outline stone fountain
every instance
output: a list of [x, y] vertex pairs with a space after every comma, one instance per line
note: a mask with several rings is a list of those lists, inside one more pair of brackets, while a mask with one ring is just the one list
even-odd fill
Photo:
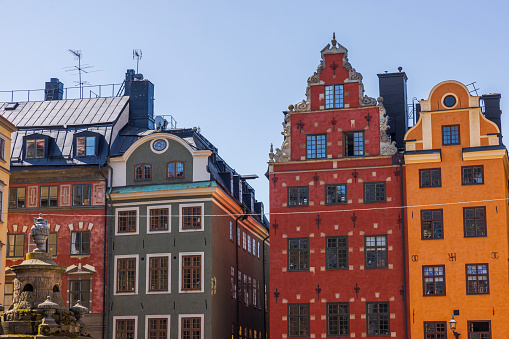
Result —
[[0, 338], [67, 338], [71, 339], [82, 338], [92, 338], [87, 333], [85, 324], [80, 320], [83, 315], [89, 312], [87, 308], [82, 306], [79, 302], [68, 310], [64, 306], [61, 291], [61, 276], [67, 267], [57, 265], [52, 259], [50, 254], [44, 249], [49, 235], [49, 229], [46, 221], [40, 214], [31, 229], [31, 236], [37, 247], [33, 252], [27, 253], [26, 258], [21, 264], [10, 267], [15, 274], [14, 284], [13, 303], [0, 318]]

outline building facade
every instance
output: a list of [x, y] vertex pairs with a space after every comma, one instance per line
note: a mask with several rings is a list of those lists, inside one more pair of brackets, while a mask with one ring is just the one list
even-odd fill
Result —
[[[271, 236], [270, 288], [271, 306], [271, 338], [301, 337], [306, 338], [384, 336], [405, 338], [405, 301], [401, 165], [395, 143], [388, 134], [389, 120], [382, 102], [365, 96], [362, 77], [349, 63], [346, 49], [334, 40], [321, 51], [322, 58], [316, 72], [308, 78], [307, 99], [296, 105], [291, 105], [285, 115], [283, 126], [284, 143], [274, 153], [271, 148], [268, 176], [270, 188]], [[401, 85], [406, 85], [406, 76], [400, 72]]]
[[219, 156], [216, 148], [195, 129], [146, 130], [142, 129], [131, 129], [122, 132], [113, 149], [110, 162], [113, 179], [109, 192], [110, 236], [110, 282], [108, 307], [110, 311], [109, 326], [113, 338], [257, 338], [266, 338], [269, 326], [265, 292], [268, 287], [268, 223], [264, 215], [262, 203], [255, 200], [254, 192], [245, 179], [228, 166]]
[[500, 107], [500, 94], [482, 96], [485, 108], [483, 112], [480, 106], [480, 97], [471, 95], [464, 85], [455, 81], [446, 81], [434, 86], [427, 100], [420, 101], [421, 109], [419, 122], [406, 133], [405, 171], [408, 235], [408, 269], [410, 298], [409, 309], [411, 334], [413, 338], [446, 338], [452, 315], [457, 322], [457, 332], [467, 338], [505, 338], [509, 332], [509, 319], [508, 251], [508, 164], [507, 151], [501, 140]]

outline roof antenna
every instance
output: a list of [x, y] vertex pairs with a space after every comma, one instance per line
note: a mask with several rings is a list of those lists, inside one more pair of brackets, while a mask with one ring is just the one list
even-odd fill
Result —
[[335, 32], [333, 32], [333, 39], [331, 41], [333, 47], [336, 47], [337, 43], [335, 36]]
[[136, 74], [140, 73], [138, 72], [139, 62], [142, 57], [142, 50], [140, 49], [134, 49], [133, 52], [133, 60], [136, 59], [137, 61], [137, 62]]
[[481, 88], [476, 88], [476, 81], [473, 82], [466, 85], [465, 85], [468, 89], [468, 86], [472, 86], [474, 88], [471, 90], [469, 90], [469, 93], [472, 94], [472, 92], [475, 92], [476, 96], [478, 96], [478, 90]]
[[78, 70], [79, 80], [78, 82], [74, 81], [80, 88], [80, 99], [84, 98], [83, 97], [83, 85], [88, 84], [90, 84], [88, 82], [84, 81], [82, 81], [82, 72], [84, 73], [97, 72], [101, 70], [91, 71], [90, 71], [85, 70], [94, 67], [85, 64], [81, 66], [81, 62], [82, 54], [81, 50], [74, 50], [68, 49], [68, 50], [75, 58], [75, 60], [78, 60], [78, 66], [74, 66], [66, 67], [66, 72]]

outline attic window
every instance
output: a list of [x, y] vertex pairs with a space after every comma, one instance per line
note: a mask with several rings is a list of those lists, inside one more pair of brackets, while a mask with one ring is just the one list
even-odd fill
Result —
[[17, 102], [13, 102], [11, 103], [7, 103], [6, 107], [5, 105], [5, 110], [12, 110], [16, 109], [19, 104]]
[[96, 142], [96, 137], [94, 136], [91, 137], [89, 136], [85, 137], [77, 137], [76, 140], [76, 156], [93, 156], [97, 154], [95, 154], [96, 146], [95, 148]]
[[325, 86], [325, 109], [339, 108], [343, 108], [344, 106], [344, 92], [343, 85], [327, 85], [329, 86]]
[[26, 158], [29, 159], [40, 158], [44, 158], [45, 156], [45, 139], [28, 139], [30, 140], [26, 140]]

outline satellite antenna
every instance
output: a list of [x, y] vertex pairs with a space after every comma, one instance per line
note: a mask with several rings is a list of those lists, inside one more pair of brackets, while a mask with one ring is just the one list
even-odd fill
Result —
[[141, 60], [142, 56], [142, 50], [140, 49], [134, 49], [133, 52], [133, 60], [136, 59], [137, 61], [136, 75], [137, 74], [138, 74], [139, 61]]
[[88, 69], [94, 67], [86, 64], [82, 65], [81, 62], [82, 54], [81, 50], [76, 50], [68, 49], [69, 52], [74, 56], [75, 60], [78, 60], [78, 66], [74, 66], [66, 67], [66, 72], [78, 70], [79, 80], [78, 82], [74, 81], [80, 88], [80, 98], [83, 98], [83, 85], [88, 84], [90, 84], [88, 82], [84, 81], [82, 81], [82, 72], [85, 73], [97, 72], [101, 70], [89, 71], [86, 70]]
[[162, 131], [166, 130], [166, 129], [168, 122], [164, 118], [160, 116], [156, 116], [155, 121], [155, 126], [157, 131]]

